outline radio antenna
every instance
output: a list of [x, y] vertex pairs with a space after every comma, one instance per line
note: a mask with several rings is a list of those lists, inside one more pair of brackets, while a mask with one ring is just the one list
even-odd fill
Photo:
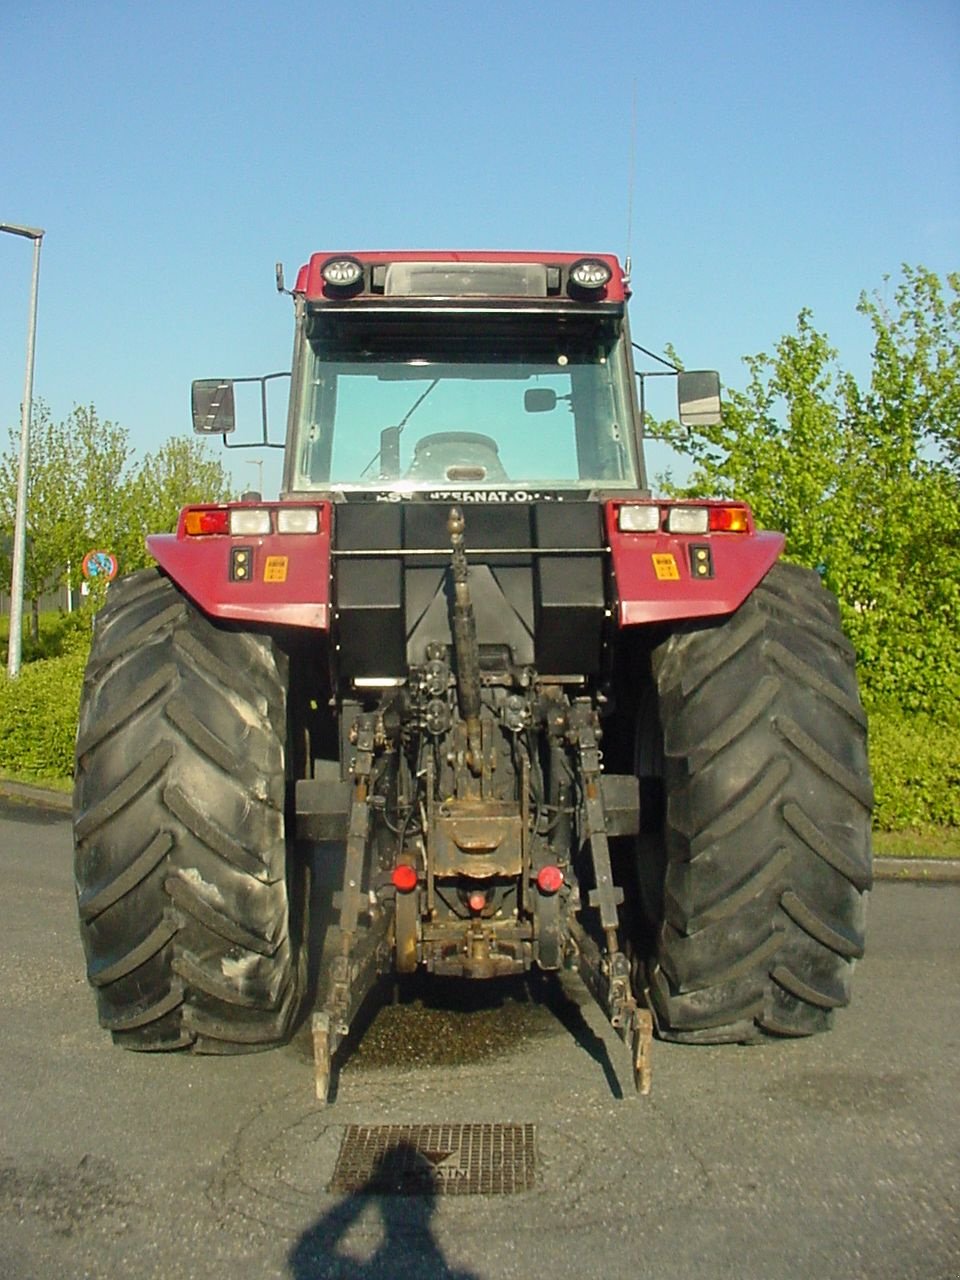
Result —
[[626, 240], [625, 264], [628, 277], [630, 273], [632, 242], [633, 207], [634, 199], [636, 156], [637, 130], [637, 77], [634, 76], [632, 85], [630, 134], [628, 168], [627, 229]]

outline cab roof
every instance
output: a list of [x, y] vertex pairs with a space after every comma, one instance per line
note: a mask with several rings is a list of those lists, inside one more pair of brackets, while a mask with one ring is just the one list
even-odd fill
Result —
[[[295, 292], [313, 303], [341, 302], [357, 297], [439, 298], [546, 299], [569, 300], [571, 294], [585, 300], [584, 293], [571, 277], [571, 268], [582, 262], [601, 264], [609, 269], [609, 278], [601, 288], [586, 290], [589, 301], [623, 303], [629, 296], [628, 278], [615, 255], [534, 252], [528, 251], [403, 250], [386, 251], [316, 252], [298, 273]], [[357, 263], [360, 269], [350, 286], [331, 285], [322, 273], [333, 263]]]

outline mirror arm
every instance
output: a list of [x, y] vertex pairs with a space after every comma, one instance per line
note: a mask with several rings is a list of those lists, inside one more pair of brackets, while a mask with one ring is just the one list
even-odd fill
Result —
[[225, 448], [230, 449], [260, 449], [266, 447], [276, 449], [285, 449], [285, 442], [276, 442], [268, 440], [263, 441], [257, 440], [249, 442], [235, 442], [231, 443], [226, 436], [222, 436], [223, 442]]
[[[649, 358], [658, 362], [674, 373], [682, 372], [681, 368], [674, 363], [645, 348], [633, 340], [631, 346]], [[666, 376], [661, 374], [660, 376]]]
[[288, 371], [278, 371], [266, 375], [234, 379], [234, 384], [249, 383], [260, 383], [260, 388], [262, 437], [260, 441], [230, 444], [224, 439], [225, 447], [230, 448], [252, 448], [257, 447], [284, 448], [284, 442], [277, 443], [270, 440], [269, 435], [267, 391], [267, 383], [280, 378], [290, 378], [292, 374]]

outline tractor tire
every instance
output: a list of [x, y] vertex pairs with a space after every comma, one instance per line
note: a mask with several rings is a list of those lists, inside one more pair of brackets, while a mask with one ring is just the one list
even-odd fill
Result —
[[288, 865], [285, 831], [286, 659], [269, 638], [213, 624], [157, 571], [146, 569], [114, 584], [98, 617], [81, 699], [74, 795], [75, 878], [88, 977], [96, 992], [100, 1022], [125, 1047], [137, 1050], [189, 1049], [209, 1053], [247, 1052], [284, 1042], [299, 1007], [303, 968], [299, 940], [292, 936], [293, 867]]
[[647, 971], [650, 999], [660, 1035], [671, 1040], [702, 1043], [755, 1042], [770, 1036], [803, 1036], [830, 1028], [834, 1008], [849, 1003], [851, 973], [864, 948], [865, 896], [872, 882], [870, 819], [873, 797], [866, 752], [866, 719], [858, 695], [852, 648], [841, 632], [837, 605], [813, 571], [778, 563], [735, 614], [713, 625], [689, 625], [659, 646], [652, 654], [664, 748], [663, 896], [655, 953]]

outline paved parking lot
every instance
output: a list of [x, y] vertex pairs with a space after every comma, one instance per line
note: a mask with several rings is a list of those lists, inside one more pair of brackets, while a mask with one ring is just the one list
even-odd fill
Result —
[[[335, 1104], [318, 1110], [311, 1095], [310, 1049], [303, 1038], [278, 1053], [219, 1059], [124, 1054], [97, 1027], [74, 919], [68, 822], [8, 808], [0, 816], [0, 862], [6, 891], [0, 900], [0, 1073], [0, 1275], [11, 1280], [70, 1280], [74, 1277], [312, 1278], [317, 1277], [511, 1277], [804, 1278], [812, 1276], [947, 1280], [960, 1277], [960, 1007], [957, 927], [960, 887], [882, 883], [872, 896], [868, 954], [856, 974], [853, 1003], [827, 1037], [749, 1049], [655, 1045], [653, 1096], [619, 1098], [623, 1050], [588, 1001], [536, 998], [521, 984], [472, 991], [469, 1010], [441, 990], [379, 1011], [343, 1071]], [[347, 1125], [532, 1124], [535, 1136], [536, 1190], [501, 1196], [348, 1196], [327, 1191]]]

